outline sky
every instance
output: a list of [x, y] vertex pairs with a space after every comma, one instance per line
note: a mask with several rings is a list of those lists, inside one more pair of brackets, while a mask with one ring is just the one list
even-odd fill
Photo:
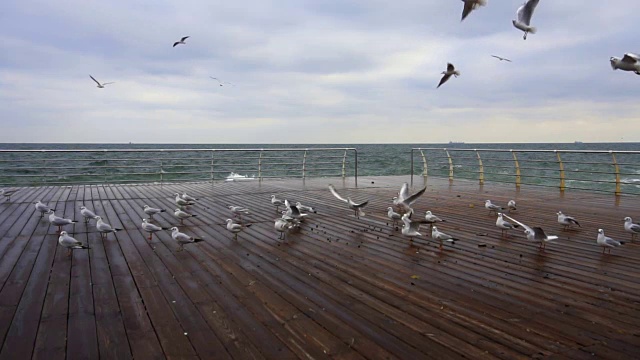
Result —
[[[637, 39], [640, 1], [541, 0], [530, 23], [539, 30], [525, 40], [511, 22], [523, 0], [491, 0], [461, 22], [462, 0], [234, 0], [108, 0], [3, 0], [0, 4], [0, 122], [0, 143], [168, 143], [241, 144], [270, 143], [284, 144], [443, 143], [460, 140], [469, 143], [542, 142], [597, 142], [640, 141], [640, 77], [632, 72], [611, 69], [608, 58], [640, 51]], [[462, 75], [435, 89], [448, 62], [452, 62]], [[100, 90], [88, 75], [102, 82], [116, 82]], [[188, 34], [186, 45], [171, 45]], [[490, 55], [507, 57], [513, 62], [499, 61]], [[211, 76], [230, 83], [221, 87]]]

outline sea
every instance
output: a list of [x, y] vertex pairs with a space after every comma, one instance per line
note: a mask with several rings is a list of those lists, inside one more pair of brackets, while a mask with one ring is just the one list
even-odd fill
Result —
[[[364, 176], [403, 175], [411, 174], [460, 179], [478, 179], [483, 175], [485, 182], [515, 183], [519, 173], [520, 183], [559, 188], [563, 174], [566, 188], [615, 192], [617, 178], [623, 194], [640, 194], [640, 143], [625, 142], [613, 143], [515, 143], [477, 144], [453, 142], [442, 144], [132, 144], [77, 144], [55, 143], [47, 144], [13, 143], [0, 144], [0, 187], [111, 183], [147, 183], [212, 180], [224, 180], [233, 172], [244, 176], [264, 178], [356, 176]], [[560, 161], [555, 150], [560, 150]]]

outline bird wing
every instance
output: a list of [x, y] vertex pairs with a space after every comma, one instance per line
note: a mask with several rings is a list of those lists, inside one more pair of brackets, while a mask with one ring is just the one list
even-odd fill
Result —
[[639, 61], [640, 61], [640, 56], [630, 53], [626, 53], [621, 60], [623, 62], [633, 64]]
[[636, 232], [640, 232], [640, 225], [636, 224], [631, 224], [629, 227], [630, 230]]
[[404, 182], [402, 186], [399, 193], [398, 197], [396, 200], [397, 204], [398, 203], [402, 202], [409, 197], [409, 190], [408, 183]]
[[530, 21], [532, 16], [535, 9], [538, 4], [539, 0], [527, 0], [522, 6], [518, 8], [517, 13], [517, 17], [519, 22], [524, 23], [522, 24], [530, 25]]
[[114, 84], [116, 82], [107, 82], [102, 84], [103, 86], [106, 85], [110, 84]]
[[89, 75], [91, 79], [99, 85], [101, 85], [95, 78], [90, 75]]
[[609, 237], [605, 237], [605, 244], [607, 244], [609, 246], [618, 246], [622, 244], [620, 242], [613, 239]]
[[186, 36], [181, 38], [181, 42], [183, 42], [191, 36]]
[[417, 199], [419, 197], [424, 194], [424, 193], [426, 190], [426, 185], [424, 188], [410, 196], [404, 199], [404, 202], [410, 205], [414, 203]]
[[464, 4], [461, 20], [462, 21], [465, 19], [476, 6], [476, 4], [474, 3], [465, 1]]
[[534, 230], [530, 228], [530, 227], [525, 224], [520, 222], [513, 218], [512, 218], [505, 214], [503, 214], [503, 217], [505, 217], [508, 219], [521, 226], [525, 229], [523, 230], [528, 230], [534, 233], [535, 234]]
[[454, 71], [455, 69], [454, 65], [450, 63], [448, 63], [447, 66], [447, 71], [450, 72]]
[[180, 42], [175, 42], [173, 45], [173, 47], [177, 46]]
[[441, 79], [437, 87], [438, 88], [448, 80], [451, 76], [451, 74], [445, 74]]
[[335, 189], [334, 186], [330, 184], [329, 187], [330, 190], [333, 195], [338, 199], [344, 202], [348, 203], [348, 200], [340, 196]]
[[66, 236], [62, 236], [62, 240], [58, 242], [62, 243], [60, 244], [66, 247], [71, 247], [79, 245], [81, 246], [83, 244], [72, 237], [64, 235]]

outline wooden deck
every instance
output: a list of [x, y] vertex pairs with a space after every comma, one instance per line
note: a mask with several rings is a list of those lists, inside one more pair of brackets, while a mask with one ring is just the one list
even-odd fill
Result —
[[[293, 359], [385, 359], [514, 358], [619, 359], [640, 357], [640, 242], [626, 245], [605, 256], [595, 242], [597, 228], [604, 228], [608, 236], [629, 241], [622, 219], [626, 216], [640, 217], [640, 198], [578, 192], [559, 194], [558, 190], [526, 187], [517, 192], [512, 186], [486, 185], [482, 188], [472, 182], [429, 179], [427, 193], [413, 206], [420, 216], [428, 209], [448, 221], [439, 228], [462, 240], [440, 252], [435, 242], [425, 236], [411, 242], [388, 224], [385, 211], [406, 177], [360, 178], [358, 188], [340, 179], [285, 180], [235, 183], [192, 183], [164, 185], [45, 187], [23, 188], [8, 202], [0, 199], [0, 358], [157, 359]], [[180, 227], [181, 231], [206, 239], [179, 252], [168, 231], [161, 233], [149, 243], [140, 228], [143, 204], [173, 209], [172, 193], [184, 191], [201, 199], [191, 211], [199, 216]], [[56, 206], [57, 214], [81, 220], [79, 205], [86, 205], [112, 225], [126, 229], [102, 241], [93, 224], [78, 223], [65, 229], [73, 236], [90, 244], [91, 250], [76, 250], [69, 259], [57, 242], [56, 229], [36, 213], [32, 203], [37, 200]], [[542, 253], [519, 232], [504, 240], [483, 206], [485, 198], [504, 205], [512, 197], [519, 203], [515, 218], [561, 237]], [[276, 213], [270, 202], [270, 194], [316, 207], [318, 213], [310, 215], [300, 233], [292, 233], [282, 242], [272, 226]], [[230, 216], [227, 204], [247, 206], [254, 212], [248, 219], [254, 224], [235, 241], [223, 224]], [[366, 217], [358, 219], [326, 190], [329, 182], [356, 201], [370, 199]], [[554, 215], [559, 210], [579, 218], [582, 229], [563, 232]], [[170, 211], [157, 217], [157, 224], [169, 227], [179, 224]]]

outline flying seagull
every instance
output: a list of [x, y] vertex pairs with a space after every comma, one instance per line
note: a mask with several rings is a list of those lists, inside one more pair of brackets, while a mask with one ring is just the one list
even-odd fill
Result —
[[102, 84], [93, 77], [94, 76], [89, 75], [91, 79], [95, 82], [96, 82], [98, 88], [103, 88], [106, 86], [104, 85], [112, 84], [115, 82], [110, 82], [102, 83]]
[[185, 44], [185, 40], [191, 36], [184, 36], [186, 37], [182, 37], [180, 41], [175, 42], [173, 45], [173, 47], [177, 46], [179, 44]]
[[332, 194], [338, 199], [346, 203], [350, 209], [354, 210], [355, 215], [356, 217], [365, 216], [365, 214], [363, 210], [364, 207], [368, 204], [369, 200], [363, 202], [358, 204], [358, 203], [353, 202], [351, 198], [350, 197], [344, 198], [340, 195], [338, 193], [335, 189], [335, 187], [331, 184], [330, 183], [329, 188]]
[[220, 81], [220, 79], [213, 77], [210, 76], [210, 78], [215, 80], [218, 81], [219, 85], [220, 86], [224, 86], [224, 84], [232, 85], [234, 85], [228, 82], [224, 82]]
[[494, 55], [491, 55], [491, 56], [500, 60], [501, 61], [513, 62], [509, 59], [498, 56]]
[[632, 71], [639, 75], [640, 75], [640, 55], [632, 53], [625, 53], [623, 58], [613, 57], [610, 58], [610, 63], [613, 70], [619, 69], [625, 71]]
[[411, 195], [409, 193], [409, 185], [405, 182], [402, 186], [399, 192], [397, 197], [394, 197], [393, 202], [394, 205], [402, 214], [411, 212], [412, 210], [410, 206], [422, 195], [423, 195], [426, 190], [426, 186], [422, 189]]
[[485, 6], [487, 4], [487, 0], [461, 0], [465, 3], [464, 4], [461, 21], [463, 21], [472, 11], [481, 6]]
[[448, 63], [447, 68], [448, 69], [440, 74], [444, 74], [444, 75], [441, 79], [437, 87], [438, 88], [443, 84], [448, 81], [452, 74], [456, 77], [460, 76], [460, 72], [456, 70], [455, 69], [454, 65], [450, 63]]
[[516, 14], [518, 20], [512, 20], [513, 26], [525, 32], [523, 38], [525, 41], [528, 33], [536, 34], [536, 28], [531, 26], [530, 25], [530, 21], [534, 11], [540, 0], [527, 0], [524, 4], [519, 7]]

